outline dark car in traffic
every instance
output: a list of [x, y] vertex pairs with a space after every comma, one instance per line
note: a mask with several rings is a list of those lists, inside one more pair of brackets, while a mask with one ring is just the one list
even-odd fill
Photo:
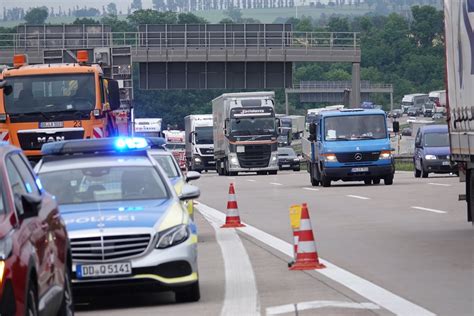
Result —
[[407, 114], [409, 116], [418, 116], [419, 114], [419, 110], [415, 107], [410, 107], [409, 109], [408, 107]]
[[287, 170], [300, 171], [300, 160], [293, 149], [294, 148], [288, 147], [279, 147], [278, 150], [278, 162], [279, 170]]
[[414, 162], [414, 175], [418, 178], [420, 177], [427, 178], [430, 173], [458, 173], [458, 166], [450, 161], [450, 150], [448, 129], [447, 125], [440, 125], [428, 125], [420, 127], [416, 135], [415, 142], [415, 148], [413, 160]]
[[402, 129], [401, 134], [403, 136], [412, 136], [412, 129], [410, 127], [406, 127]]
[[71, 262], [69, 243], [65, 225], [58, 210], [58, 206], [54, 198], [42, 189], [41, 183], [37, 179], [28, 162], [20, 150], [4, 142], [0, 142], [0, 315], [70, 315], [74, 313], [70, 280]]

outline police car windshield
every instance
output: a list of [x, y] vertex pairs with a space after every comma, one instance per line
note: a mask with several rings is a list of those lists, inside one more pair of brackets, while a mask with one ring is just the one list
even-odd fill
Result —
[[90, 111], [94, 109], [96, 95], [95, 92], [95, 80], [93, 74], [75, 74], [61, 75], [56, 75], [21, 76], [8, 78], [8, 84], [13, 87], [13, 92], [5, 97], [6, 107], [7, 113], [13, 114], [46, 113], [68, 111]]
[[165, 199], [169, 198], [168, 192], [164, 183], [154, 168], [150, 166], [119, 166], [115, 167], [99, 167], [48, 172], [41, 174], [41, 180], [46, 190], [54, 195], [59, 204], [71, 204], [118, 201], [129, 200], [138, 200]]
[[175, 178], [180, 176], [178, 168], [175, 163], [174, 161], [174, 157], [170, 155], [154, 155], [153, 157], [158, 163], [161, 167], [166, 173], [169, 178]]

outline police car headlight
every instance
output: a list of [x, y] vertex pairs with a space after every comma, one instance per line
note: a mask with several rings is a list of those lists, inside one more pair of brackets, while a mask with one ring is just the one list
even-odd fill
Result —
[[187, 226], [183, 224], [181, 225], [175, 226], [164, 231], [160, 233], [160, 236], [156, 246], [157, 249], [162, 249], [174, 246], [183, 242], [189, 237], [189, 230]]

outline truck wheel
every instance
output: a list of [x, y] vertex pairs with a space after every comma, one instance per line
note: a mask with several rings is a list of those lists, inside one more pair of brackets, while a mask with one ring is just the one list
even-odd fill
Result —
[[370, 185], [372, 182], [372, 180], [370, 179], [365, 179], [364, 182], [365, 185]]
[[277, 170], [273, 170], [268, 172], [270, 173], [268, 174], [273, 175], [277, 175]]
[[321, 174], [321, 183], [323, 187], [330, 187], [331, 185], [331, 181], [328, 177]]
[[372, 180], [373, 184], [380, 184], [381, 179], [380, 178], [376, 178]]
[[388, 175], [390, 176], [386, 176], [384, 179], [384, 184], [387, 185], [391, 185], [393, 184], [393, 180], [394, 176], [392, 175]]

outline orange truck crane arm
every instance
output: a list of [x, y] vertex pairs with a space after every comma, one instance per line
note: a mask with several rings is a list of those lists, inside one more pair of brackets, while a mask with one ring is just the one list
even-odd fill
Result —
[[14, 67], [4, 69], [0, 75], [0, 141], [8, 141], [14, 145], [22, 148], [30, 160], [38, 160], [41, 156], [41, 147], [45, 143], [74, 139], [91, 138], [99, 138], [118, 135], [118, 129], [112, 112], [120, 107], [120, 98], [118, 84], [116, 80], [105, 78], [101, 66], [86, 63], [88, 59], [87, 51], [78, 51], [77, 56], [77, 63], [63, 64], [50, 64], [28, 65], [26, 55], [15, 55], [13, 61]]

